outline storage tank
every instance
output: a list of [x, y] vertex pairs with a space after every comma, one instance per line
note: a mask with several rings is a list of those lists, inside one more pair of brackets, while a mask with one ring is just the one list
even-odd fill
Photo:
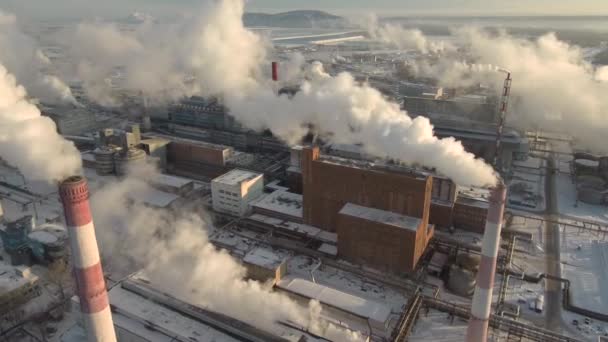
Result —
[[128, 169], [138, 164], [142, 164], [146, 162], [147, 155], [143, 149], [135, 148], [130, 148], [123, 153], [115, 154], [115, 166], [116, 174], [121, 176], [127, 174]]
[[460, 296], [469, 297], [473, 295], [475, 290], [476, 282], [476, 272], [466, 269], [462, 268], [455, 264], [451, 264], [449, 272], [449, 276], [447, 285], [450, 291]]
[[600, 205], [604, 203], [604, 199], [606, 194], [608, 190], [599, 188], [584, 184], [577, 186], [577, 197], [579, 201], [590, 204], [596, 205]]
[[96, 173], [99, 175], [109, 175], [114, 173], [115, 169], [114, 156], [116, 152], [115, 148], [104, 146], [105, 147], [100, 147], [94, 150], [95, 161], [96, 165]]
[[67, 237], [67, 231], [63, 229], [51, 227], [39, 227], [38, 229], [28, 234], [28, 238], [30, 241], [30, 246], [35, 257], [41, 261], [50, 263], [63, 258], [67, 255], [66, 251]]

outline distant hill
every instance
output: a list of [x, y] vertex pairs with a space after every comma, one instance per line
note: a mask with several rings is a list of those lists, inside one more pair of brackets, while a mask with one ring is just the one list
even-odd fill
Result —
[[321, 11], [309, 10], [298, 10], [275, 14], [259, 13], [244, 13], [243, 20], [246, 26], [259, 26], [282, 27], [290, 28], [341, 27], [346, 26], [347, 22], [344, 18]]

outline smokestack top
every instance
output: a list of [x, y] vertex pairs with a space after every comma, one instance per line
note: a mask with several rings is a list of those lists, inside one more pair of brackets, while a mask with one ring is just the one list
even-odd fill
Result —
[[59, 186], [59, 192], [63, 205], [67, 224], [71, 226], [81, 226], [90, 223], [92, 220], [88, 201], [89, 195], [88, 185], [86, 179], [82, 176], [77, 175], [66, 178]]

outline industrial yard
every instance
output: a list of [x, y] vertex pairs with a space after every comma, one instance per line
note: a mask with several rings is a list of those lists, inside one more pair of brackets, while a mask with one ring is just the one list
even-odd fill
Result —
[[[520, 92], [525, 75], [501, 67], [467, 64], [470, 79], [462, 84], [449, 83], [434, 74], [421, 75], [418, 63], [440, 66], [443, 52], [434, 45], [458, 43], [443, 36], [430, 37], [425, 46], [403, 46], [378, 38], [382, 30], [245, 27], [241, 1], [221, 1], [209, 8], [229, 17], [241, 35], [224, 37], [228, 47], [239, 37], [248, 49], [270, 49], [256, 55], [255, 68], [235, 64], [235, 75], [211, 77], [198, 69], [163, 80], [174, 86], [153, 92], [129, 79], [130, 64], [109, 67], [103, 102], [87, 80], [68, 86], [72, 103], [52, 103], [17, 90], [1, 95], [15, 103], [0, 104], [0, 120], [6, 111], [29, 108], [24, 121], [0, 121], [0, 163], [0, 341], [100, 342], [367, 341], [522, 341], [587, 342], [608, 338], [608, 155], [579, 135], [516, 121], [527, 100]], [[136, 32], [137, 25], [129, 21], [115, 25], [119, 33]], [[5, 77], [2, 66], [0, 82], [19, 90], [14, 77]], [[462, 58], [472, 58], [462, 50], [446, 50]], [[80, 26], [78, 34], [87, 34], [87, 26]], [[49, 55], [59, 47], [44, 47]], [[12, 132], [21, 128], [25, 138]]]

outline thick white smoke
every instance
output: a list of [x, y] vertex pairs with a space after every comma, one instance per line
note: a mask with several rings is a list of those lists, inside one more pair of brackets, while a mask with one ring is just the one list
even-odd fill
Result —
[[102, 252], [107, 258], [104, 265], [112, 267], [143, 267], [147, 277], [164, 291], [184, 300], [236, 318], [268, 331], [277, 333], [281, 329], [277, 321], [292, 322], [337, 341], [359, 340], [360, 336], [329, 324], [320, 319], [319, 303], [311, 302], [308, 308], [303, 307], [283, 294], [269, 290], [257, 282], [245, 280], [246, 270], [226, 252], [217, 249], [208, 241], [207, 224], [200, 216], [188, 211], [177, 213], [145, 207], [139, 200], [127, 205], [129, 198], [142, 198], [148, 194], [149, 186], [144, 182], [158, 176], [156, 171], [148, 167], [133, 170], [134, 174], [119, 182], [106, 184], [91, 197], [92, 207]]
[[0, 9], [0, 62], [15, 75], [19, 83], [24, 85], [32, 95], [40, 99], [48, 102], [77, 104], [77, 102], [68, 86], [60, 79], [54, 75], [47, 74], [47, 69], [52, 66], [50, 61], [37, 46], [34, 40], [21, 31], [16, 20], [15, 16], [3, 13]]
[[145, 25], [133, 33], [120, 32], [116, 27], [84, 25], [80, 27], [74, 47], [81, 53], [81, 65], [88, 65], [88, 69], [103, 67], [100, 74], [94, 73], [94, 80], [104, 79], [102, 75], [117, 67], [123, 67], [127, 89], [139, 90], [162, 97], [170, 93], [173, 98], [190, 94], [221, 95], [234, 116], [251, 128], [270, 128], [274, 134], [290, 143], [294, 143], [306, 133], [305, 125], [313, 124], [322, 133], [337, 142], [350, 143], [362, 143], [369, 152], [435, 168], [461, 184], [474, 185], [487, 185], [495, 183], [495, 175], [491, 168], [464, 150], [461, 144], [453, 139], [437, 139], [429, 122], [422, 118], [413, 120], [395, 104], [390, 102], [369, 86], [357, 84], [349, 74], [343, 74], [334, 78], [319, 72], [313, 73], [311, 80], [302, 84], [302, 91], [292, 99], [275, 95], [266, 75], [260, 77], [270, 64], [265, 58], [268, 46], [260, 37], [242, 26], [243, 0], [210, 1], [197, 19], [179, 27], [164, 28], [170, 35], [170, 40], [160, 33], [149, 37], [149, 32], [159, 32]]
[[419, 164], [437, 169], [441, 173], [447, 175], [460, 184], [488, 185], [495, 183], [495, 176], [491, 167], [464, 150], [462, 144], [451, 138], [440, 139], [433, 135], [433, 128], [428, 119], [421, 117], [412, 119], [394, 103], [384, 98], [380, 92], [366, 85], [359, 85], [349, 73], [343, 73], [333, 77], [324, 72], [321, 64], [316, 62], [308, 73], [310, 80], [303, 83], [300, 92], [291, 98], [286, 96], [278, 97], [269, 90], [256, 92], [245, 97], [227, 96], [226, 101], [234, 116], [249, 127], [258, 129], [269, 128], [279, 137], [290, 143], [296, 143], [308, 130], [306, 123], [312, 124], [323, 136], [337, 143], [362, 143], [367, 152], [374, 155], [394, 158], [410, 163]]
[[427, 37], [418, 29], [404, 29], [401, 25], [393, 23], [380, 23], [375, 15], [368, 17], [363, 26], [367, 31], [370, 38], [389, 45], [401, 50], [415, 50], [424, 54], [431, 53], [438, 53], [453, 50], [453, 46], [449, 43], [444, 41], [432, 41]]
[[118, 100], [113, 97], [106, 81], [110, 74], [119, 69], [122, 74], [122, 86], [128, 90], [141, 91], [152, 101], [166, 101], [196, 94], [219, 94], [257, 87], [256, 79], [260, 66], [265, 59], [267, 43], [259, 36], [244, 28], [241, 20], [244, 10], [242, 0], [224, 0], [220, 1], [207, 2], [194, 18], [185, 19], [177, 24], [165, 24], [153, 25], [147, 22], [139, 26], [133, 31], [120, 30], [116, 25], [98, 22], [81, 24], [71, 39], [73, 48], [70, 54], [78, 61], [77, 74], [84, 83], [85, 90], [89, 96], [98, 102], [108, 105], [118, 105]]
[[72, 143], [65, 140], [57, 133], [55, 124], [50, 118], [41, 116], [40, 112], [36, 106], [28, 101], [25, 88], [17, 84], [15, 77], [9, 73], [4, 66], [0, 63], [0, 157], [11, 165], [16, 167], [28, 178], [34, 180], [57, 181], [79, 172], [81, 167], [81, 159], [78, 151]]
[[474, 27], [456, 29], [453, 34], [464, 51], [460, 54], [443, 54], [436, 60], [431, 61], [427, 60], [416, 61], [410, 64], [413, 72], [420, 76], [437, 78], [441, 85], [452, 87], [465, 87], [482, 83], [496, 86], [500, 91], [505, 75], [497, 72], [498, 67], [511, 71], [513, 76], [510, 107], [507, 119], [508, 125], [530, 130], [537, 129], [567, 133], [578, 139], [580, 146], [602, 154], [608, 152], [608, 147], [603, 141], [604, 135], [608, 128], [607, 116], [608, 112], [608, 72], [606, 67], [596, 67], [586, 60], [582, 48], [557, 39], [555, 34], [549, 33], [534, 39], [516, 38], [503, 31], [493, 33]]

